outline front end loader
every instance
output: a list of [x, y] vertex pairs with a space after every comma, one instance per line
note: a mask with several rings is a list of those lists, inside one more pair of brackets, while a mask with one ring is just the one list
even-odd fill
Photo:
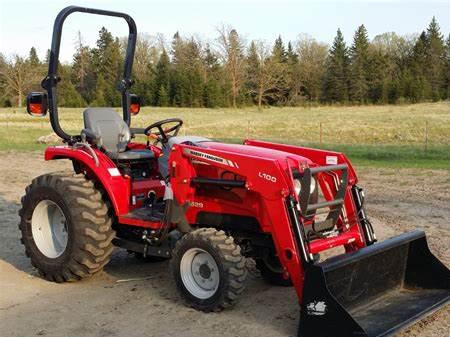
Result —
[[[298, 296], [301, 310], [298, 336], [315, 337], [363, 337], [388, 336], [434, 312], [450, 300], [450, 271], [429, 251], [424, 232], [414, 231], [377, 243], [375, 234], [364, 210], [364, 191], [358, 187], [356, 174], [348, 159], [342, 154], [333, 152], [251, 140], [247, 140], [243, 146], [204, 142], [201, 149], [192, 147], [172, 149], [173, 176], [173, 186], [181, 185], [188, 180], [191, 187], [177, 195], [180, 203], [194, 200], [205, 208], [212, 201], [204, 196], [200, 186], [204, 184], [227, 184], [231, 181], [194, 176], [205, 170], [203, 166], [207, 163], [209, 173], [212, 165], [219, 171], [224, 170], [245, 191], [242, 199], [246, 205], [230, 205], [230, 209], [247, 208], [247, 202], [254, 206], [251, 195], [256, 192], [258, 207], [250, 212], [257, 218], [263, 232], [269, 233], [274, 243], [275, 253], [282, 267], [284, 277], [292, 281]], [[322, 260], [319, 255], [336, 246], [343, 248], [345, 253]], [[264, 257], [255, 240], [248, 254], [258, 260]], [[187, 212], [188, 217], [203, 218], [205, 210], [197, 208]], [[176, 169], [190, 164], [193, 168], [189, 170]], [[235, 238], [246, 237], [242, 234], [234, 234]], [[210, 196], [217, 199], [218, 193]], [[226, 206], [223, 212], [228, 213]]]
[[[49, 111], [52, 128], [65, 145], [48, 147], [45, 152], [45, 160], [71, 160], [73, 171], [46, 174], [33, 179], [22, 199], [19, 228], [26, 253], [43, 278], [56, 282], [76, 281], [99, 273], [108, 262], [115, 246], [148, 261], [170, 260], [171, 270], [180, 295], [189, 306], [205, 312], [219, 311], [235, 304], [246, 286], [247, 259], [254, 259], [264, 279], [276, 285], [294, 286], [300, 306], [299, 337], [378, 337], [390, 335], [444, 306], [450, 299], [450, 271], [429, 251], [424, 232], [416, 231], [378, 242], [364, 207], [364, 191], [359, 187], [355, 170], [345, 155], [335, 152], [247, 139], [243, 144], [228, 144], [197, 136], [177, 136], [184, 122], [178, 118], [158, 121], [145, 128], [130, 128], [131, 116], [140, 112], [140, 99], [129, 92], [133, 83], [131, 75], [137, 32], [134, 20], [128, 14], [88, 8], [71, 6], [61, 10], [55, 21], [48, 74], [42, 83], [45, 93], [32, 92], [27, 99], [27, 111], [34, 116], [43, 116]], [[79, 134], [71, 135], [63, 130], [59, 121], [57, 98], [59, 48], [64, 20], [74, 12], [123, 18], [129, 26], [129, 33], [123, 76], [118, 86], [122, 97], [122, 117], [113, 108], [88, 108], [83, 112], [84, 127]], [[146, 142], [139, 143], [133, 138], [142, 135]], [[339, 254], [329, 257], [331, 250], [340, 250]]]

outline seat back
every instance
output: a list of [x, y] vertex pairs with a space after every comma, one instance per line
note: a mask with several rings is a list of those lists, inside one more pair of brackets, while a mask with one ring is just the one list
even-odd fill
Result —
[[87, 108], [83, 114], [85, 128], [88, 129], [98, 136], [100, 140], [98, 146], [104, 148], [104, 150], [110, 153], [117, 153], [124, 152], [126, 149], [131, 137], [130, 129], [123, 119], [118, 115], [116, 111], [111, 108]]

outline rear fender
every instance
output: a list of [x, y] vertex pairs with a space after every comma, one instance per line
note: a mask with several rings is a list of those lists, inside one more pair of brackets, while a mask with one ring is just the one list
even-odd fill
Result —
[[90, 153], [87, 152], [83, 149], [66, 146], [55, 146], [51, 147], [48, 147], [45, 152], [45, 160], [65, 159], [69, 159], [79, 164], [87, 171], [87, 175], [97, 180], [102, 186], [106, 192], [117, 216], [126, 214], [129, 210], [130, 188], [130, 180], [121, 175], [117, 167], [105, 154], [100, 151], [93, 149], [98, 159], [98, 167], [96, 164], [95, 160]]

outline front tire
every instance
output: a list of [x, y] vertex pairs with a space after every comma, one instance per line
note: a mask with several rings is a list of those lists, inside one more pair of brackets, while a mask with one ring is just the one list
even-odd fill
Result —
[[22, 234], [21, 241], [24, 245], [26, 254], [31, 259], [31, 263], [46, 280], [58, 282], [73, 281], [89, 277], [101, 271], [108, 262], [113, 249], [112, 240], [115, 236], [115, 232], [111, 228], [111, 218], [106, 204], [100, 191], [96, 189], [92, 181], [87, 180], [85, 176], [62, 172], [42, 175], [34, 179], [26, 189], [26, 194], [22, 198], [22, 207], [19, 213], [20, 219], [19, 228]]
[[244, 290], [247, 273], [245, 259], [241, 254], [239, 246], [235, 244], [233, 238], [213, 228], [201, 228], [186, 234], [178, 241], [173, 252], [171, 267], [178, 290], [187, 305], [204, 312], [219, 311], [235, 304], [239, 296]]

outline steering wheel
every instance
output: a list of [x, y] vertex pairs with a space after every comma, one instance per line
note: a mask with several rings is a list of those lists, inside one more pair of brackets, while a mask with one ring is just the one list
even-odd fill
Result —
[[[155, 136], [156, 140], [162, 143], [167, 143], [169, 138], [177, 135], [183, 123], [182, 119], [176, 118], [171, 118], [156, 122], [147, 127], [144, 131], [145, 136], [151, 136], [149, 135]], [[164, 125], [170, 123], [176, 123], [176, 124], [167, 128], [163, 128], [163, 124]], [[153, 129], [159, 130], [155, 132], [149, 132]]]

